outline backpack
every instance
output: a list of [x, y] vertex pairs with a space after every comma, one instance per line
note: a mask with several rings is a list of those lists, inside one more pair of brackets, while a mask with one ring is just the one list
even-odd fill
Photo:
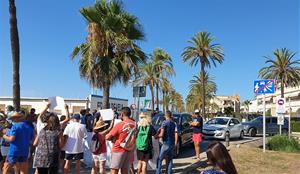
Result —
[[139, 131], [137, 137], [136, 144], [137, 150], [145, 151], [149, 149], [149, 136], [150, 126], [144, 127], [140, 126]]
[[124, 125], [122, 131], [128, 133], [127, 137], [125, 138], [123, 142], [120, 143], [120, 147], [121, 147], [127, 151], [131, 151], [135, 148], [136, 140], [136, 123], [135, 125], [134, 123], [134, 128], [131, 128], [130, 125], [132, 126], [133, 124], [131, 123], [127, 123], [125, 124]]
[[98, 133], [95, 133], [92, 137], [90, 148], [92, 153], [95, 153], [100, 149], [101, 145], [99, 140]]

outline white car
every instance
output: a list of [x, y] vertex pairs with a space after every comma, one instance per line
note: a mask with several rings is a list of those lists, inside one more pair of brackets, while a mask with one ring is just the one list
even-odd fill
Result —
[[229, 139], [232, 138], [238, 138], [243, 139], [244, 137], [244, 133], [243, 126], [238, 119], [231, 117], [216, 117], [212, 119], [211, 119], [204, 124], [203, 128], [203, 132], [204, 138], [227, 139], [226, 138], [227, 135]]

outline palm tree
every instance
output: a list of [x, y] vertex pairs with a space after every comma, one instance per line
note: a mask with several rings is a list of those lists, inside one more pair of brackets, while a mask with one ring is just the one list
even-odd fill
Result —
[[20, 76], [19, 72], [20, 60], [20, 51], [19, 40], [17, 23], [16, 10], [15, 1], [13, 0], [9, 0], [9, 4], [10, 22], [10, 36], [12, 53], [13, 71], [13, 103], [14, 107], [18, 112], [20, 109]]
[[289, 50], [290, 49], [284, 48], [280, 48], [282, 49], [276, 49], [273, 53], [274, 57], [275, 56], [274, 60], [272, 57], [266, 56], [264, 57], [267, 59], [265, 63], [269, 65], [267, 66], [262, 68], [259, 72], [259, 77], [263, 78], [264, 79], [275, 79], [278, 85], [279, 83], [280, 85], [281, 93], [281, 97], [284, 98], [284, 87], [290, 86], [294, 87], [299, 85], [300, 79], [300, 69], [299, 67], [300, 63], [300, 59], [294, 60], [293, 59], [296, 53]]
[[151, 108], [153, 114], [154, 112], [154, 101], [155, 103], [154, 94], [154, 89], [155, 83], [157, 80], [157, 74], [155, 69], [155, 65], [154, 62], [150, 61], [149, 62], [142, 65], [140, 69], [141, 69], [141, 75], [138, 81], [140, 81], [145, 85], [149, 85], [151, 96]]
[[170, 97], [169, 99], [168, 95], [173, 89], [171, 84], [169, 80], [167, 79], [169, 78], [163, 77], [162, 76], [160, 83], [161, 81], [160, 87], [161, 85], [162, 95], [163, 111], [164, 112], [169, 109], [168, 108], [170, 101]]
[[[201, 71], [197, 76], [193, 76], [194, 79], [190, 80], [190, 90], [186, 100], [188, 110], [191, 111], [202, 106], [205, 101], [209, 101], [215, 94], [217, 90], [217, 86], [215, 82], [214, 81], [214, 77], [212, 77], [207, 73], [205, 71], [204, 76]], [[202, 88], [203, 88], [203, 84], [202, 77], [204, 77], [204, 84], [206, 88], [205, 99], [206, 100], [201, 100], [203, 99], [198, 97], [201, 96], [203, 91]]]
[[249, 106], [251, 103], [251, 101], [249, 100], [245, 100], [243, 103], [244, 107], [245, 106], [247, 110], [248, 113], [249, 111]]
[[151, 56], [151, 59], [154, 63], [157, 76], [157, 81], [155, 82], [156, 90], [156, 100], [157, 108], [159, 108], [159, 91], [160, 81], [172, 75], [176, 75], [174, 71], [171, 57], [169, 56], [167, 52], [160, 48], [157, 48], [157, 50], [156, 48]]
[[187, 46], [182, 54], [183, 60], [185, 62], [189, 61], [191, 66], [197, 66], [198, 63], [200, 63], [201, 71], [203, 76], [201, 77], [202, 79], [202, 101], [202, 115], [205, 116], [205, 85], [204, 81], [205, 67], [206, 67], [210, 68], [212, 63], [215, 67], [217, 62], [222, 63], [224, 59], [223, 48], [218, 44], [213, 43], [214, 39], [216, 38], [212, 37], [210, 33], [206, 32], [198, 32], [192, 39], [188, 41], [192, 46]]
[[93, 6], [82, 8], [80, 12], [88, 24], [88, 35], [85, 42], [74, 48], [72, 55], [72, 59], [78, 56], [80, 57], [79, 62], [79, 69], [81, 78], [87, 80], [92, 87], [103, 89], [103, 104], [104, 108], [109, 108], [109, 97], [110, 87], [117, 82], [127, 84], [131, 77], [132, 73], [137, 71], [138, 65], [146, 60], [146, 56], [136, 44], [137, 41], [144, 39], [144, 35], [137, 18], [124, 10], [121, 2], [116, 0], [108, 1], [102, 0], [96, 2]]

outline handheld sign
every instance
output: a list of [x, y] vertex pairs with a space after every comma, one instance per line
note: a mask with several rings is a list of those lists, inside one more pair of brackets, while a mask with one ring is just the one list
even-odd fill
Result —
[[50, 108], [48, 109], [53, 110], [58, 110], [63, 111], [65, 106], [65, 103], [63, 98], [58, 96], [53, 96], [55, 97], [49, 97], [48, 100], [49, 104], [50, 102]]
[[103, 120], [106, 121], [113, 120], [114, 116], [114, 111], [111, 109], [104, 109], [99, 111]]

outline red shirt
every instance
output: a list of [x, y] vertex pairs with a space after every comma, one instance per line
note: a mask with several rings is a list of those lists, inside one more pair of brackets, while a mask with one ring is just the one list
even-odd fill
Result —
[[98, 134], [98, 139], [100, 144], [100, 148], [94, 153], [92, 154], [97, 155], [104, 153], [108, 152], [107, 151], [106, 144], [105, 136], [100, 132]]
[[132, 120], [128, 118], [125, 118], [124, 121], [120, 122], [121, 123], [116, 124], [110, 132], [109, 134], [114, 137], [114, 141], [112, 149], [112, 152], [118, 153], [121, 152], [126, 152], [126, 150], [121, 147], [120, 146], [120, 145], [126, 138], [128, 134], [127, 128], [130, 127], [131, 129], [136, 127], [136, 123]]

